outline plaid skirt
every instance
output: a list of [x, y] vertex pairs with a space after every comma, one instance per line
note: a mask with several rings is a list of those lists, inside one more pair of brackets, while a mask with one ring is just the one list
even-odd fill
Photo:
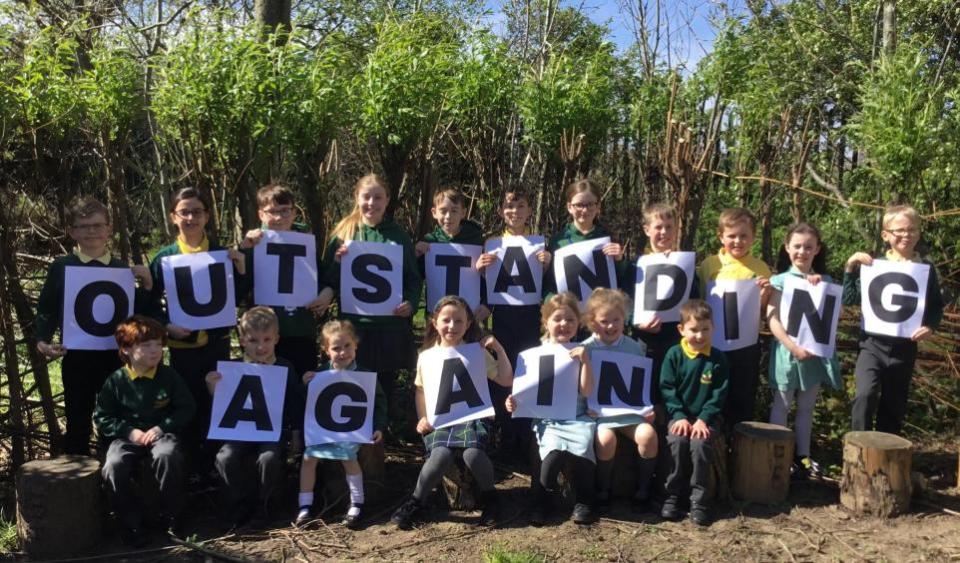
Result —
[[485, 451], [489, 441], [490, 433], [490, 422], [486, 419], [478, 419], [435, 430], [423, 436], [423, 440], [426, 451], [426, 456], [429, 457], [431, 451], [437, 447], [444, 447], [452, 449], [458, 449], [477, 448]]

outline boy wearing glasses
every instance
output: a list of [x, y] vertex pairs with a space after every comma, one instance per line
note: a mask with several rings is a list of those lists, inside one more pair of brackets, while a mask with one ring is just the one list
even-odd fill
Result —
[[[64, 391], [66, 430], [64, 438], [64, 454], [88, 455], [92, 428], [91, 421], [97, 394], [108, 376], [121, 366], [116, 350], [67, 350], [64, 346], [52, 342], [58, 328], [62, 329], [64, 300], [65, 270], [67, 266], [128, 268], [119, 259], [111, 255], [108, 246], [112, 233], [112, 228], [107, 207], [93, 198], [82, 197], [73, 201], [65, 212], [66, 232], [77, 243], [73, 252], [58, 258], [49, 266], [46, 278], [38, 300], [35, 333], [38, 351], [48, 359], [62, 358], [61, 374]], [[152, 280], [149, 270], [142, 264], [131, 268], [140, 285], [135, 297], [137, 310], [146, 304]]]
[[[920, 237], [920, 219], [916, 209], [907, 205], [895, 205], [887, 208], [883, 216], [881, 238], [889, 248], [881, 259], [924, 263], [930, 266], [928, 281], [925, 290], [925, 307], [921, 326], [908, 339], [866, 333], [861, 326], [859, 341], [859, 352], [855, 369], [856, 390], [853, 407], [852, 429], [856, 431], [874, 430], [896, 434], [900, 433], [906, 411], [910, 382], [917, 353], [917, 343], [929, 337], [939, 325], [942, 318], [944, 305], [937, 273], [934, 265], [920, 256], [916, 250]], [[861, 303], [860, 264], [871, 265], [875, 259], [865, 252], [857, 252], [846, 261], [843, 282], [843, 305], [857, 305]]]
[[[322, 282], [323, 277], [320, 269], [321, 257], [319, 253], [316, 257], [318, 276], [317, 297], [304, 307], [288, 307], [278, 306], [272, 307], [279, 320], [280, 339], [276, 347], [276, 355], [291, 362], [298, 377], [307, 371], [315, 369], [318, 364], [317, 318], [323, 315], [331, 303], [334, 293], [332, 289], [324, 286]], [[240, 245], [246, 257], [247, 263], [246, 272], [253, 272], [253, 249], [263, 238], [263, 230], [309, 232], [306, 226], [295, 222], [296, 217], [295, 196], [288, 187], [272, 184], [263, 187], [257, 191], [258, 215], [261, 221], [261, 228], [248, 231]], [[319, 243], [317, 248], [320, 253], [322, 248]], [[253, 280], [251, 275], [247, 281]]]

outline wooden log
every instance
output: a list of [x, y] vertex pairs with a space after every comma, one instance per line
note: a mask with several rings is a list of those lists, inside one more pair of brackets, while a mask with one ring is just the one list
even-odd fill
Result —
[[766, 504], [776, 504], [784, 501], [788, 495], [790, 479], [790, 468], [794, 455], [795, 440], [793, 431], [786, 427], [762, 422], [749, 421], [736, 424], [734, 428], [733, 445], [734, 464], [733, 495], [742, 500]]
[[445, 474], [440, 488], [451, 510], [471, 511], [480, 506], [479, 489], [471, 473], [466, 468], [459, 457]]
[[[382, 442], [378, 444], [364, 444], [359, 447], [358, 460], [363, 474], [365, 506], [376, 505], [384, 499], [386, 488], [385, 450]], [[342, 462], [323, 460], [318, 469], [322, 485], [322, 493], [327, 502], [333, 502], [340, 498], [344, 498], [349, 504], [349, 493], [346, 483]]]
[[16, 473], [15, 481], [17, 504], [17, 532], [21, 548], [35, 559], [63, 558], [88, 552], [96, 546], [101, 536], [102, 526], [100, 464], [96, 459], [84, 456], [62, 456], [57, 458], [33, 461], [23, 464]]
[[912, 442], [893, 434], [865, 431], [848, 432], [844, 437], [843, 458], [843, 470], [840, 492], [840, 499], [843, 506], [857, 514], [868, 514], [883, 517], [889, 517], [904, 513], [909, 509], [912, 488], [911, 477]]

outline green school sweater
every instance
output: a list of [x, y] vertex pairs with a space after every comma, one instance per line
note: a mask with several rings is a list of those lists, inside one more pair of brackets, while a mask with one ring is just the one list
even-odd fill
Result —
[[[388, 405], [386, 395], [378, 379], [375, 387], [374, 408], [372, 426], [374, 431], [385, 429], [388, 423]], [[370, 372], [370, 370], [358, 365], [354, 362], [349, 368], [349, 371]], [[317, 368], [317, 373], [333, 369], [329, 360]]]
[[[408, 301], [415, 312], [419, 306], [422, 284], [422, 278], [418, 271], [413, 244], [406, 232], [393, 219], [385, 219], [373, 228], [360, 223], [353, 240], [369, 242], [394, 243], [403, 246], [403, 283], [402, 300]], [[349, 320], [361, 328], [389, 328], [396, 329], [409, 326], [410, 319], [393, 315], [385, 316], [364, 316], [341, 313], [340, 317]], [[333, 258], [343, 241], [333, 237], [325, 250], [323, 263], [324, 283], [335, 290], [339, 295], [340, 285], [341, 264]]]
[[[271, 306], [279, 319], [279, 332], [281, 337], [315, 338], [317, 333], [317, 320], [311, 311], [305, 307], [295, 307]], [[254, 248], [241, 250], [245, 257], [247, 275], [243, 276], [240, 286], [240, 301], [254, 306], [253, 293]], [[326, 287], [323, 281], [322, 260], [322, 240], [318, 240], [316, 250], [316, 263], [318, 276], [317, 295]], [[303, 224], [294, 224], [292, 231], [309, 234], [309, 229]]]
[[[566, 225], [564, 229], [549, 239], [546, 250], [555, 256], [557, 250], [571, 244], [600, 238], [609, 237], [615, 242], [611, 233], [601, 225], [595, 224], [593, 229], [588, 234], [581, 233], [572, 222]], [[549, 267], [545, 268], [543, 288], [544, 301], [557, 292], [557, 284], [554, 274], [553, 261]], [[629, 265], [629, 261], [625, 255], [621, 261], [614, 261], [615, 276], [619, 288], [623, 290]]]
[[180, 433], [192, 419], [196, 409], [194, 399], [179, 375], [171, 367], [160, 364], [153, 379], [141, 378], [131, 379], [123, 367], [109, 375], [98, 396], [94, 413], [94, 419], [100, 437], [104, 439], [126, 439], [134, 428], [144, 431], [157, 425], [166, 433]]
[[660, 374], [660, 389], [670, 420], [691, 419], [698, 418], [713, 427], [716, 418], [723, 410], [728, 388], [728, 367], [724, 353], [712, 347], [709, 357], [699, 354], [693, 360], [687, 356], [680, 345], [675, 345], [665, 355]]
[[[58, 329], [62, 329], [65, 270], [67, 266], [128, 268], [128, 266], [113, 256], [108, 266], [94, 260], [84, 264], [76, 254], [71, 253], [57, 258], [49, 267], [45, 281], [38, 299], [37, 307], [35, 336], [37, 340], [50, 343], [55, 335]], [[138, 313], [149, 310], [150, 292], [137, 287], [135, 294], [134, 311]]]
[[[162, 258], [181, 254], [178, 244], [175, 242], [160, 249], [152, 260], [149, 267], [153, 278], [153, 285], [150, 298], [149, 314], [165, 326], [170, 322], [164, 300], [165, 296], [165, 283], [162, 270]], [[231, 326], [205, 330], [210, 340], [225, 337], [230, 332]], [[239, 300], [244, 284], [246, 284], [245, 278], [234, 269], [234, 277], [235, 297]], [[187, 343], [196, 343], [200, 331], [193, 331], [183, 340], [170, 338], [172, 340]], [[227, 250], [213, 241], [209, 241], [209, 251]]]

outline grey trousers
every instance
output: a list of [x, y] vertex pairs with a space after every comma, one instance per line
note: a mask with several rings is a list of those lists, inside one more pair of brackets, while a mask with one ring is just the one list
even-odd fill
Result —
[[225, 500], [229, 509], [246, 500], [258, 499], [263, 505], [267, 502], [278, 485], [282, 474], [283, 467], [282, 450], [279, 443], [225, 442], [216, 455], [215, 466], [225, 485]]
[[[670, 470], [665, 484], [668, 495], [672, 497], [685, 498], [689, 496], [691, 504], [695, 506], [702, 506], [706, 504], [706, 496], [710, 475], [713, 452], [713, 445], [712, 440], [693, 439], [668, 433], [667, 440], [670, 450]], [[711, 427], [711, 432], [719, 432]], [[672, 421], [668, 427], [673, 425]]]
[[138, 445], [125, 439], [115, 439], [110, 443], [101, 472], [106, 486], [110, 503], [115, 515], [121, 524], [129, 528], [140, 526], [142, 515], [132, 477], [140, 474], [140, 463], [148, 457], [153, 476], [159, 487], [159, 498], [164, 515], [168, 517], [176, 517], [182, 508], [183, 494], [184, 458], [179, 446], [177, 438], [174, 434], [166, 434], [149, 446]]

